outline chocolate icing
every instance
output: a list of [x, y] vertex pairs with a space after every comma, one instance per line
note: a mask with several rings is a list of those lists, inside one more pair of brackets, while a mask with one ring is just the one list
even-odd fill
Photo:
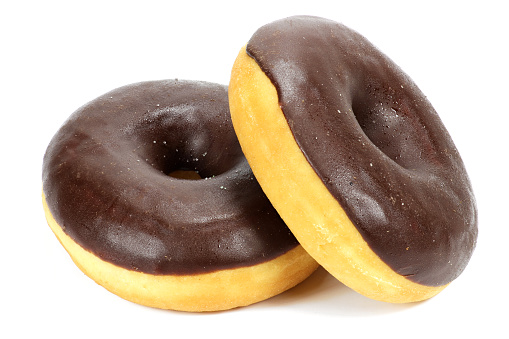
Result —
[[[103, 260], [128, 269], [153, 274], [195, 274], [258, 264], [275, 258], [298, 245], [296, 240], [268, 201], [255, 179], [237, 141], [230, 118], [226, 86], [207, 83], [167, 80], [134, 84], [114, 90], [96, 99], [77, 110], [54, 136], [44, 156], [43, 169], [43, 190], [52, 215], [65, 232], [77, 243]], [[172, 178], [166, 174], [178, 169], [197, 171], [204, 180], [189, 180]]]
[[301, 16], [283, 19], [260, 28], [247, 44], [247, 53], [253, 57], [275, 86], [279, 97], [279, 103], [297, 143], [312, 167], [330, 192], [338, 201], [362, 236], [375, 253], [395, 271], [413, 281], [424, 285], [437, 286], [451, 282], [463, 271], [475, 247], [477, 235], [477, 213], [474, 196], [462, 160], [448, 133], [432, 106], [410, 78], [362, 36], [341, 24], [321, 18]]

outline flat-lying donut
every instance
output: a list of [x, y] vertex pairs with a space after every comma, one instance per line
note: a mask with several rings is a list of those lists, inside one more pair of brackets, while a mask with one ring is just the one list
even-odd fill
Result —
[[241, 50], [233, 68], [229, 87], [230, 107], [233, 124], [243, 150], [259, 183], [274, 206], [304, 248], [327, 270], [346, 285], [371, 298], [391, 302], [408, 302], [426, 299], [437, 294], [463, 271], [473, 253], [477, 236], [477, 213], [474, 195], [461, 158], [447, 131], [430, 103], [409, 77], [361, 35], [338, 23], [317, 17], [300, 16], [283, 19], [261, 27]]
[[[88, 276], [107, 289], [123, 298], [140, 304], [159, 308], [188, 311], [217, 311], [251, 304], [275, 295], [297, 284], [311, 274], [318, 265], [301, 247], [273, 208], [256, 181], [237, 141], [230, 119], [226, 87], [210, 83], [170, 80], [138, 83], [113, 90], [78, 109], [57, 132], [48, 147], [43, 160], [43, 202], [48, 223], [74, 261]], [[197, 180], [183, 179], [174, 172], [194, 173]]]

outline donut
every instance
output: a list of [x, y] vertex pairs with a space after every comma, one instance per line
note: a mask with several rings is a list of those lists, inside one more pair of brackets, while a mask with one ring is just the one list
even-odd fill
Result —
[[339, 23], [319, 17], [298, 16], [279, 20], [259, 28], [239, 53], [232, 70], [229, 88], [230, 109], [235, 130], [244, 153], [262, 189], [305, 250], [337, 279], [352, 289], [372, 299], [395, 303], [413, 302], [428, 299], [441, 291], [463, 272], [477, 243], [477, 210], [474, 195], [463, 162], [449, 134], [431, 104], [411, 79], [387, 57], [361, 35]]
[[162, 80], [137, 83], [113, 90], [84, 105], [71, 115], [50, 142], [43, 159], [43, 204], [48, 224], [78, 267], [88, 276], [111, 292], [129, 301], [157, 308], [195, 312], [224, 310], [251, 304], [279, 294], [302, 281], [319, 266], [302, 248], [274, 209], [258, 184], [242, 152], [231, 123], [226, 86], [196, 81]]

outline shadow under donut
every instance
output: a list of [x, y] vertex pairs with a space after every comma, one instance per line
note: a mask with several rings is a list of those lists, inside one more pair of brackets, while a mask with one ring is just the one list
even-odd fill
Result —
[[257, 304], [252, 307], [290, 307], [293, 311], [335, 316], [365, 316], [382, 315], [399, 312], [416, 306], [422, 302], [403, 304], [395, 304], [378, 301], [365, 297], [349, 288], [340, 282], [331, 275], [323, 268], [319, 267], [312, 275], [300, 284], [281, 294], [266, 301]]

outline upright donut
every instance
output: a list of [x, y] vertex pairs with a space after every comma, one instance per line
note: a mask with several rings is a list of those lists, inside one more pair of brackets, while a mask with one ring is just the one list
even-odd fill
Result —
[[[78, 109], [58, 131], [47, 148], [43, 163], [43, 203], [49, 225], [77, 265], [90, 277], [110, 291], [130, 301], [158, 308], [188, 311], [217, 311], [251, 304], [275, 295], [297, 284], [313, 272], [318, 265], [301, 247], [273, 208], [256, 181], [238, 143], [230, 119], [226, 86], [209, 83], [169, 80], [138, 83], [113, 90]], [[177, 178], [176, 170], [193, 173], [197, 180]]]
[[426, 299], [437, 294], [464, 270], [475, 247], [477, 235], [477, 210], [471, 186], [460, 155], [435, 110], [413, 81], [390, 60], [362, 36], [341, 24], [323, 18], [300, 16], [276, 21], [260, 28], [240, 52], [232, 71], [229, 91], [232, 120], [242, 148], [262, 188], [303, 247], [334, 276], [347, 285], [368, 297], [389, 302], [408, 302]]

